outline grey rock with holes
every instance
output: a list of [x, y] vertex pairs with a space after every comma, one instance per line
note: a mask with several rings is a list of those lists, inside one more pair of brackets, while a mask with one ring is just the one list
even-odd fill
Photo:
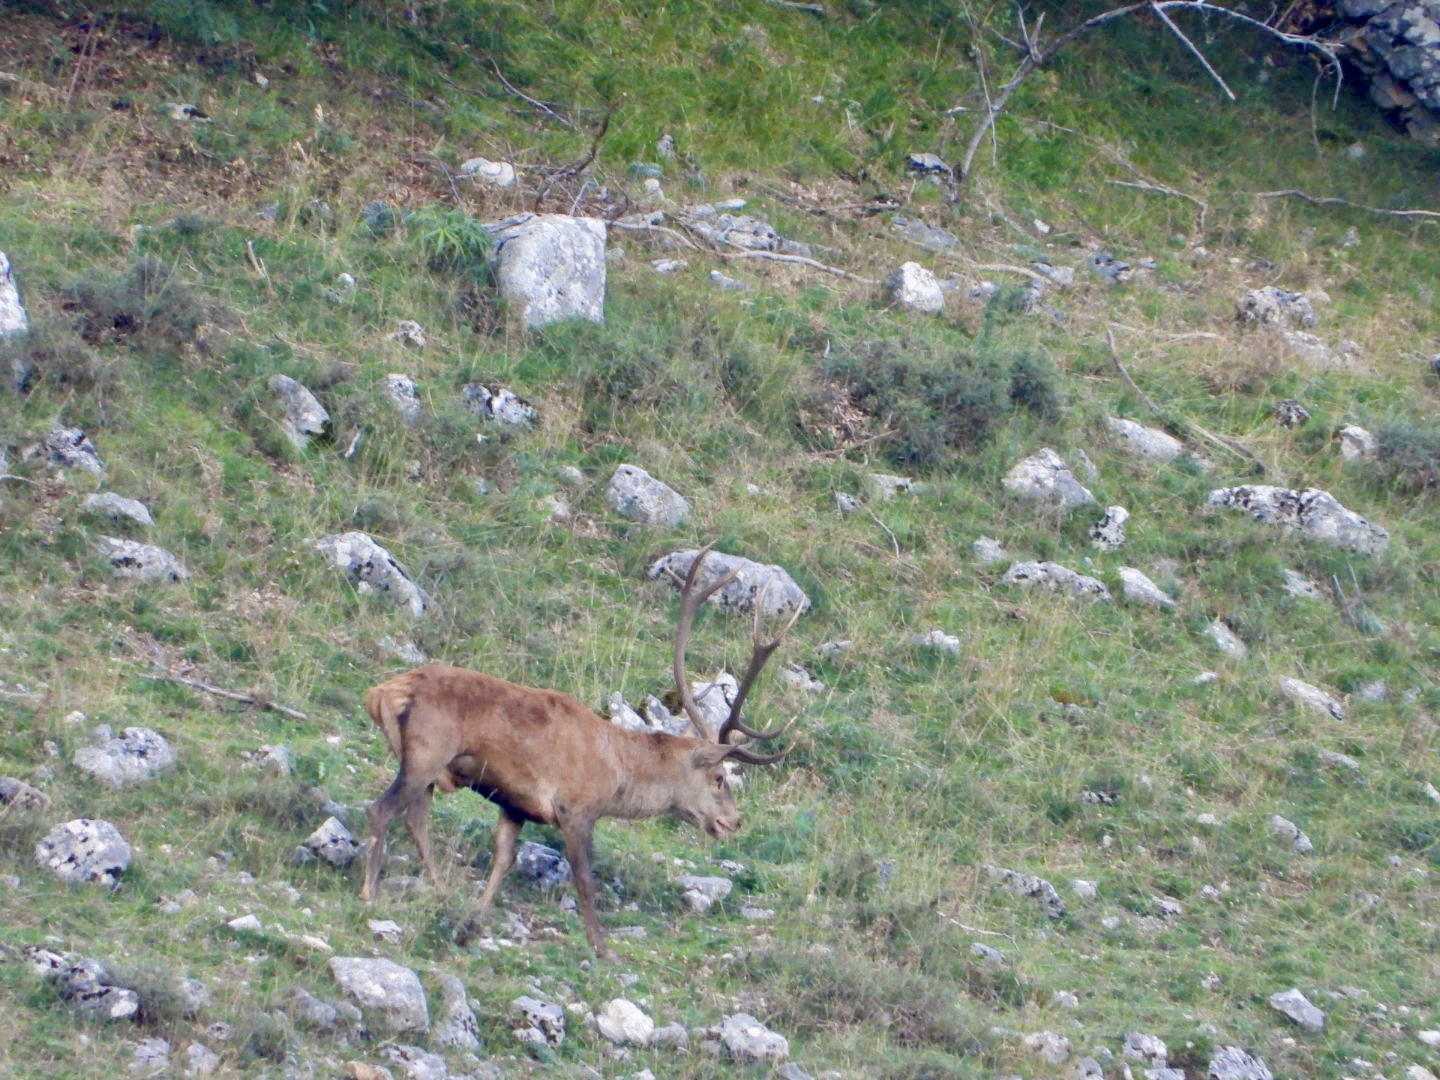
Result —
[[423, 408], [415, 381], [403, 373], [390, 373], [382, 377], [381, 384], [381, 393], [406, 423], [415, 423], [421, 418]]
[[782, 1061], [789, 1057], [789, 1042], [784, 1036], [770, 1029], [751, 1014], [741, 1012], [728, 1017], [709, 1032], [719, 1043], [724, 1052], [730, 1059], [742, 1064], [751, 1064]]
[[105, 475], [105, 468], [96, 445], [82, 429], [56, 427], [37, 445], [29, 448], [24, 456], [28, 459], [38, 458], [47, 468], [84, 472], [96, 477]]
[[1121, 506], [1113, 505], [1108, 507], [1105, 514], [1090, 530], [1090, 536], [1093, 544], [1103, 550], [1116, 550], [1126, 543], [1125, 523], [1130, 519], [1129, 511]]
[[1271, 415], [1282, 427], [1293, 429], [1306, 423], [1312, 418], [1309, 410], [1300, 402], [1293, 399], [1285, 399], [1276, 403], [1271, 409]]
[[107, 787], [115, 790], [148, 782], [176, 764], [176, 755], [166, 739], [149, 728], [127, 727], [117, 739], [108, 726], [101, 725], [92, 732], [90, 745], [79, 748], [72, 754], [72, 765]]
[[548, 889], [560, 888], [571, 881], [572, 871], [568, 860], [557, 850], [532, 841], [525, 841], [520, 845], [516, 856], [515, 871], [536, 886]]
[[944, 310], [944, 294], [939, 281], [933, 272], [913, 261], [904, 263], [886, 279], [886, 289], [889, 300], [900, 308], [924, 314], [938, 314]]
[[522, 996], [511, 1001], [510, 1012], [521, 1020], [521, 1026], [514, 1034], [523, 1041], [556, 1047], [563, 1043], [566, 1032], [565, 1012], [560, 1005], [544, 1001], [528, 996]]
[[82, 503], [81, 508], [83, 513], [117, 522], [126, 522], [145, 527], [153, 525], [155, 520], [146, 506], [137, 500], [127, 498], [112, 492], [89, 494]]
[[31, 946], [24, 950], [25, 958], [36, 975], [53, 981], [61, 996], [74, 1010], [89, 1019], [102, 1022], [134, 1018], [139, 1014], [141, 1002], [138, 994], [132, 989], [115, 985], [109, 970], [102, 963], [42, 947]]
[[445, 1059], [441, 1056], [418, 1047], [393, 1043], [383, 1047], [382, 1052], [386, 1059], [392, 1063], [406, 1080], [449, 1080], [449, 1071]]
[[349, 866], [360, 853], [361, 845], [347, 827], [335, 817], [329, 817], [302, 842], [293, 861], [301, 863], [317, 859], [337, 868]]
[[66, 882], [114, 885], [131, 864], [133, 851], [118, 829], [107, 821], [82, 818], [66, 822], [53, 828], [36, 846], [34, 854], [37, 863]]
[[682, 897], [691, 911], [701, 914], [709, 912], [713, 905], [729, 896], [733, 888], [733, 882], [727, 878], [715, 876], [699, 876], [686, 874], [677, 878], [676, 883], [682, 891]]
[[426, 1031], [430, 1027], [426, 996], [419, 978], [414, 971], [388, 959], [359, 957], [331, 957], [329, 964], [332, 974], [339, 985], [364, 1012], [375, 1017], [392, 1033], [413, 1030]]
[[314, 542], [315, 549], [335, 567], [345, 573], [361, 594], [376, 593], [385, 594], [417, 618], [425, 615], [430, 606], [431, 600], [388, 551], [363, 532], [353, 531], [326, 537]]
[[299, 450], [307, 447], [311, 438], [324, 435], [330, 429], [331, 419], [328, 413], [310, 390], [293, 378], [278, 373], [271, 376], [267, 382], [267, 387], [275, 396], [284, 414], [283, 429], [294, 446]]
[[441, 1003], [438, 1020], [432, 1029], [431, 1036], [435, 1045], [473, 1051], [481, 1046], [479, 1026], [463, 982], [453, 974], [446, 973], [438, 976], [437, 981], [441, 990]]
[[1096, 502], [1094, 495], [1078, 481], [1062, 457], [1054, 449], [1046, 447], [1017, 463], [1002, 479], [1002, 487], [1016, 497], [1065, 510]]
[[1168, 1047], [1159, 1037], [1139, 1032], [1130, 1032], [1125, 1037], [1121, 1052], [1121, 1057], [1141, 1060], [1151, 1064], [1164, 1065], [1168, 1057]]
[[1268, 1001], [1271, 1007], [1306, 1030], [1318, 1032], [1324, 1029], [1325, 1017], [1322, 1011], [1310, 1002], [1297, 987], [1270, 995]]
[[1051, 883], [1042, 878], [986, 863], [981, 869], [992, 879], [1005, 885], [1014, 895], [1034, 901], [1049, 918], [1058, 919], [1066, 914], [1065, 904]]
[[1264, 1062], [1238, 1047], [1224, 1045], [1213, 1055], [1207, 1067], [1206, 1076], [1207, 1080], [1273, 1080], [1272, 1074]]
[[1237, 306], [1237, 316], [1242, 322], [1268, 326], [1287, 326], [1308, 329], [1317, 325], [1317, 319], [1311, 301], [1304, 294], [1286, 291], [1275, 286], [1267, 286], [1244, 293]]
[[18, 810], [42, 810], [50, 806], [50, 799], [44, 792], [17, 778], [6, 776], [0, 776], [0, 805]]
[[[738, 612], [750, 613], [763, 595], [763, 616], [774, 616], [807, 611], [811, 605], [810, 599], [784, 569], [776, 565], [761, 564], [740, 556], [710, 551], [698, 576], [697, 587], [702, 589], [734, 570], [738, 570], [735, 578], [711, 596], [707, 603]], [[662, 557], [648, 568], [647, 578], [669, 582], [678, 592], [700, 549], [682, 549]]]
[[692, 510], [691, 505], [684, 497], [640, 467], [632, 464], [623, 464], [617, 467], [604, 493], [605, 506], [621, 516], [644, 524], [674, 528], [686, 521]]
[[13, 265], [6, 254], [0, 250], [0, 340], [24, 336], [29, 332], [29, 317], [23, 304]]
[[691, 229], [704, 239], [721, 248], [737, 248], [743, 250], [772, 252], [807, 257], [811, 254], [810, 246], [783, 237], [767, 222], [748, 215], [720, 213], [712, 217], [693, 218], [687, 223]]
[[1111, 597], [1108, 588], [1100, 581], [1052, 562], [1020, 562], [1012, 565], [1001, 578], [1002, 584], [1027, 588], [1040, 588], [1058, 593], [1072, 599], [1090, 601], [1109, 601]]
[[1386, 552], [1389, 536], [1385, 530], [1343, 506], [1330, 493], [1315, 488], [1296, 490], [1267, 485], [1244, 485], [1211, 491], [1207, 504], [1241, 512], [1256, 521], [1304, 534], [1320, 542], [1360, 554], [1379, 556]]
[[577, 319], [603, 323], [606, 282], [606, 225], [600, 219], [551, 214], [524, 214], [487, 226], [495, 241], [496, 278], [501, 295], [518, 314], [525, 329], [537, 329], [558, 321]]
[[520, 398], [511, 390], [498, 386], [494, 389], [474, 383], [462, 387], [462, 398], [468, 408], [487, 421], [506, 428], [521, 429], [533, 426], [539, 415], [534, 406]]
[[1122, 596], [1129, 603], [1172, 611], [1176, 606], [1175, 601], [1143, 572], [1133, 567], [1121, 567], [1116, 571], [1122, 583]]
[[96, 542], [97, 554], [110, 566], [112, 574], [118, 578], [135, 580], [145, 583], [175, 583], [187, 580], [191, 574], [178, 558], [164, 548], [124, 538], [101, 536]]

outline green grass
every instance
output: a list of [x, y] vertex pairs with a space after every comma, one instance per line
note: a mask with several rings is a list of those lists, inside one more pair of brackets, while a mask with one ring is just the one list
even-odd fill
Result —
[[[1290, 186], [1384, 208], [1433, 203], [1435, 151], [1399, 141], [1355, 98], [1311, 115], [1308, 69], [1225, 30], [1211, 53], [1243, 100], [1233, 106], [1147, 27], [1117, 23], [1025, 83], [956, 203], [902, 172], [911, 149], [957, 154], [980, 97], [974, 44], [992, 89], [1010, 71], [1010, 14], [953, 4], [835, 4], [826, 20], [757, 1], [648, 7], [569, 1], [483, 5], [346, 5], [271, 12], [236, 3], [140, 4], [96, 21], [101, 66], [76, 68], [84, 30], [36, 4], [12, 13], [21, 83], [0, 99], [8, 177], [0, 243], [18, 270], [36, 333], [6, 348], [35, 369], [24, 394], [0, 393], [0, 530], [0, 679], [40, 694], [3, 699], [0, 769], [45, 789], [50, 811], [0, 810], [0, 946], [45, 942], [105, 961], [151, 991], [154, 1016], [75, 1041], [70, 1014], [22, 963], [1, 962], [0, 1076], [122, 1074], [135, 1038], [210, 1041], [235, 1077], [379, 1058], [373, 1044], [344, 1047], [285, 1013], [289, 993], [339, 994], [309, 933], [345, 956], [381, 950], [423, 973], [456, 973], [478, 1001], [486, 1056], [511, 1075], [753, 1076], [697, 1051], [612, 1061], [573, 1016], [566, 1045], [534, 1058], [512, 1041], [508, 1002], [533, 990], [589, 1004], [640, 996], [656, 1020], [705, 1027], [743, 1006], [785, 1034], [807, 1072], [895, 1078], [1048, 1074], [1010, 1032], [1063, 1031], [1083, 1054], [1147, 1030], [1199, 1075], [1216, 1045], [1244, 1045], [1280, 1075], [1347, 1076], [1354, 1058], [1435, 1065], [1408, 1031], [1433, 1027], [1435, 826], [1436, 590], [1433, 225], [1252, 195]], [[356, 826], [395, 768], [358, 703], [364, 688], [400, 666], [377, 642], [407, 636], [433, 657], [602, 703], [667, 691], [675, 604], [642, 574], [666, 550], [717, 537], [723, 549], [787, 567], [815, 601], [784, 649], [827, 684], [809, 697], [765, 675], [750, 708], [760, 723], [801, 715], [787, 763], [747, 776], [742, 833], [714, 846], [674, 822], [601, 823], [596, 846], [602, 922], [649, 935], [615, 939], [620, 965], [595, 965], [560, 898], [508, 881], [503, 900], [535, 927], [528, 946], [483, 953], [466, 937], [495, 811], [469, 792], [437, 800], [433, 827], [449, 887], [363, 907], [352, 872], [289, 863], [334, 798]], [[959, 280], [942, 319], [884, 310], [873, 289], [808, 270], [690, 254], [686, 272], [654, 276], [648, 238], [615, 233], [605, 323], [519, 334], [495, 299], [477, 223], [528, 209], [548, 177], [584, 156], [613, 106], [592, 172], [615, 198], [640, 195], [630, 164], [659, 161], [665, 193], [680, 203], [735, 196], [830, 263], [876, 279], [913, 257]], [[1210, 489], [1247, 481], [1323, 487], [1392, 533], [1385, 559], [1353, 558], [1202, 507]], [[969, 550], [978, 535], [1103, 578], [1136, 565], [1173, 592], [1177, 611], [1070, 604], [1008, 589]], [[1364, 370], [1309, 370], [1232, 320], [1240, 293], [1269, 281], [1328, 294], [1318, 334], [1361, 342]], [[1125, 549], [1091, 548], [1093, 511], [1043, 515], [1004, 496], [999, 478], [1042, 444], [1092, 458], [1096, 499], [1132, 510]], [[1019, 316], [969, 297], [984, 265], [1076, 264], [1098, 246], [1160, 268], [1114, 290], [1087, 276], [1047, 296], [1065, 318]], [[142, 537], [181, 556], [192, 579], [160, 590], [111, 581], [93, 547], [112, 527], [78, 512], [97, 487], [144, 500], [157, 521]], [[63, 887], [39, 875], [30, 852], [52, 824], [81, 815], [114, 820], [138, 851], [117, 892]], [[97, 791], [69, 762], [96, 723], [160, 730], [182, 759], [165, 781], [135, 791]], [[326, 568], [311, 542], [356, 527], [384, 544], [439, 602], [418, 623]], [[684, 528], [649, 531], [603, 509], [603, 487], [621, 462], [641, 464], [695, 503]], [[955, 260], [906, 249], [880, 218], [834, 209], [884, 192], [965, 240]], [[1139, 463], [1107, 436], [1109, 414], [1186, 432], [1216, 468]], [[459, 393], [470, 380], [506, 384], [541, 410], [535, 429], [481, 441]], [[46, 473], [22, 452], [58, 422], [85, 428], [109, 467], [104, 481]], [[332, 414], [334, 438], [293, 449], [265, 381], [277, 371], [304, 381]], [[742, 862], [731, 899], [703, 919], [682, 909], [673, 860]], [[692, 670], [744, 664], [747, 626], [715, 616], [695, 626]], [[1055, 923], [981, 874], [985, 862], [1047, 876], [1071, 909]], [[306, 712], [303, 722], [140, 677], [155, 663]], [[924, 490], [844, 516], [834, 506], [875, 471], [911, 473]], [[521, 166], [522, 190], [498, 194], [445, 177], [476, 152]], [[1290, 675], [1350, 696], [1343, 722], [1300, 711], [1277, 688]], [[1329, 1013], [1322, 1036], [1301, 1034], [1264, 1003], [1295, 984]], [[417, 380], [426, 414], [406, 426], [379, 396], [379, 379], [398, 370]], [[1283, 592], [1285, 568], [1340, 587], [1374, 619]], [[1382, 437], [1378, 463], [1343, 464], [1332, 433], [1360, 422]], [[162, 976], [199, 977], [216, 999], [198, 1018], [178, 1015]], [[241, 769], [241, 754], [277, 742], [295, 755], [293, 778]], [[1312, 836], [1315, 854], [1293, 857], [1265, 825], [1278, 812]], [[1203, 633], [1219, 617], [1251, 645], [1247, 660], [1222, 658]], [[904, 637], [938, 627], [962, 638], [959, 658], [918, 651]], [[1290, 432], [1269, 417], [1278, 399], [1301, 399], [1314, 419]], [[388, 338], [402, 318], [421, 322], [431, 343], [415, 351]], [[365, 923], [377, 915], [403, 924], [400, 946], [377, 946]], [[395, 830], [387, 870], [415, 871], [409, 838]], [[160, 105], [197, 103], [211, 123], [175, 124]], [[1197, 203], [1110, 184], [1139, 179], [1187, 191]], [[1241, 441], [1268, 471], [1204, 437], [1206, 431]], [[713, 291], [710, 268], [747, 280], [744, 293]], [[543, 208], [568, 211], [580, 185], [561, 183]], [[976, 940], [1006, 954], [992, 971], [969, 951]], [[558, 494], [576, 513], [553, 524], [542, 500]], [[224, 922], [247, 912], [265, 929], [238, 936]], [[777, 912], [770, 922], [742, 918], [741, 898]], [[1356, 774], [1323, 763], [1321, 749], [1352, 755]], [[1183, 916], [1159, 918], [1154, 897], [1179, 900]], [[1072, 878], [1096, 881], [1097, 900], [1077, 900]], [[841, 638], [853, 649], [823, 660], [816, 647]], [[1105, 331], [1141, 394], [1118, 375]], [[684, 157], [658, 160], [664, 132]], [[158, 903], [194, 893], [176, 916]]]

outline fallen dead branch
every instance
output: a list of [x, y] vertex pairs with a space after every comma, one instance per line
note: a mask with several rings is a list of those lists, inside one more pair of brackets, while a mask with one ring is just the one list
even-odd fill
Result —
[[851, 281], [870, 286], [877, 286], [880, 282], [807, 257], [773, 252], [746, 250], [730, 252], [702, 246], [678, 230], [656, 224], [643, 224], [635, 222], [610, 221], [608, 226], [625, 231], [651, 233], [665, 236], [682, 245], [688, 250], [724, 259], [738, 259], [755, 258], [807, 266]]
[[138, 677], [149, 681], [173, 683], [186, 686], [219, 697], [278, 712], [297, 720], [309, 720], [306, 714], [277, 703], [250, 695], [232, 691], [196, 680], [181, 676], [142, 674]]
[[1356, 203], [1342, 198], [1315, 196], [1296, 189], [1252, 193], [1253, 197], [1263, 199], [1296, 198], [1316, 206], [1340, 206], [1376, 214], [1406, 218], [1414, 218], [1432, 221], [1440, 221], [1440, 212], [1427, 210], [1409, 209], [1387, 209]]

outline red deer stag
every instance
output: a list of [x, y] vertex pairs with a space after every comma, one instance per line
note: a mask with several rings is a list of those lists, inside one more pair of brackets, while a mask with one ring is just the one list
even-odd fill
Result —
[[798, 618], [798, 608], [778, 635], [767, 643], [762, 633], [763, 595], [755, 600], [754, 649], [726, 721], [715, 731], [698, 708], [683, 669], [689, 632], [701, 603], [735, 577], [734, 571], [702, 589], [695, 586], [709, 547], [697, 553], [683, 585], [673, 668], [683, 708], [702, 738], [620, 729], [563, 693], [526, 687], [469, 670], [426, 664], [368, 689], [363, 704], [402, 764], [392, 785], [368, 808], [369, 841], [360, 899], [374, 898], [382, 865], [385, 835], [396, 816], [403, 815], [431, 882], [439, 883], [428, 834], [428, 815], [435, 788], [447, 793], [466, 786], [499, 806], [491, 868], [478, 908], [487, 911], [515, 860], [517, 837], [525, 821], [557, 826], [563, 834], [587, 937], [597, 955], [610, 956], [596, 914], [590, 858], [594, 825], [602, 817], [641, 819], [669, 813], [719, 839], [739, 828], [740, 816], [726, 778], [726, 760], [762, 765], [779, 760], [786, 753], [762, 754], [727, 740], [737, 732], [756, 742], [773, 739], [790, 726], [760, 732], [740, 720], [740, 709], [757, 675]]

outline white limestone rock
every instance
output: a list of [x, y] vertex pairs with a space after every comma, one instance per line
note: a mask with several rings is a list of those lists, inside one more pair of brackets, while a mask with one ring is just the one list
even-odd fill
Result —
[[1333, 695], [1305, 681], [1290, 676], [1280, 679], [1279, 687], [1282, 693], [1296, 703], [1307, 709], [1325, 714], [1336, 720], [1343, 720], [1345, 716], [1345, 708], [1343, 703]]
[[1091, 601], [1107, 601], [1111, 599], [1108, 588], [1097, 579], [1084, 575], [1052, 562], [1032, 562], [1013, 563], [1001, 579], [1002, 584], [1030, 588], [1041, 588], [1062, 594], [1072, 599]]
[[1212, 491], [1207, 500], [1209, 505], [1240, 511], [1256, 521], [1303, 533], [1318, 541], [1358, 553], [1377, 556], [1384, 554], [1388, 543], [1388, 532], [1356, 513], [1345, 508], [1327, 492], [1313, 488], [1299, 491], [1267, 485], [1245, 485]]
[[1094, 495], [1078, 481], [1059, 454], [1051, 448], [1045, 448], [1016, 464], [1002, 480], [1002, 486], [1014, 496], [1066, 510], [1096, 502]]
[[310, 390], [293, 378], [277, 373], [268, 379], [267, 386], [276, 397], [285, 415], [284, 431], [297, 449], [306, 449], [311, 438], [322, 435], [329, 429], [331, 420], [329, 415]]
[[1121, 567], [1116, 571], [1122, 582], [1122, 596], [1127, 602], [1172, 611], [1176, 606], [1175, 601], [1140, 570], [1130, 567]]
[[388, 959], [361, 957], [332, 957], [329, 963], [332, 974], [342, 989], [354, 999], [361, 1009], [379, 1018], [386, 1028], [393, 1033], [412, 1030], [427, 1031], [430, 1025], [426, 994], [415, 972]]
[[1297, 987], [1270, 995], [1268, 1000], [1271, 1007], [1307, 1030], [1317, 1032], [1324, 1029], [1325, 1019], [1323, 1012], [1311, 1003]]
[[502, 295], [518, 313], [525, 329], [536, 329], [558, 321], [575, 318], [604, 323], [606, 225], [599, 219], [550, 214], [524, 214], [489, 227], [495, 239], [498, 285]]
[[162, 548], [127, 539], [103, 536], [96, 541], [97, 553], [110, 566], [114, 576], [149, 583], [173, 583], [187, 580], [190, 576], [188, 571], [175, 555]]
[[165, 738], [146, 727], [129, 727], [123, 730], [121, 737], [115, 738], [108, 726], [101, 725], [92, 732], [92, 744], [77, 749], [72, 756], [72, 765], [113, 790], [146, 783], [175, 765], [177, 757]]
[[147, 507], [139, 501], [121, 496], [113, 492], [89, 494], [81, 504], [81, 509], [84, 513], [118, 522], [126, 521], [147, 528], [155, 523]]
[[29, 332], [29, 318], [22, 301], [14, 269], [6, 253], [0, 250], [0, 340], [24, 336]]
[[938, 314], [944, 310], [944, 294], [939, 282], [933, 272], [915, 262], [906, 262], [890, 275], [886, 282], [886, 289], [891, 302], [902, 308], [924, 314]]
[[636, 465], [624, 464], [618, 466], [607, 487], [604, 496], [605, 505], [623, 517], [646, 524], [674, 528], [683, 523], [691, 513], [691, 505], [683, 496]]
[[353, 531], [326, 537], [314, 542], [315, 549], [354, 583], [358, 592], [365, 594], [375, 592], [385, 594], [417, 618], [426, 614], [430, 606], [430, 599], [389, 552], [363, 532]]
[[617, 1046], [644, 1048], [650, 1045], [656, 1030], [655, 1022], [635, 1004], [625, 998], [618, 998], [605, 1003], [595, 1014], [596, 1028], [600, 1035]]
[[[704, 588], [738, 567], [739, 571], [734, 579], [711, 596], [707, 602], [740, 613], [752, 613], [757, 602], [763, 601], [763, 616], [771, 617], [810, 610], [811, 601], [789, 574], [780, 566], [757, 563], [743, 557], [712, 551], [707, 556], [697, 582], [697, 588]], [[647, 578], [666, 581], [678, 592], [700, 549], [682, 549], [671, 553], [656, 561], [647, 571]]]
[[69, 821], [55, 827], [37, 844], [34, 853], [37, 864], [67, 882], [113, 885], [131, 864], [133, 856], [130, 846], [118, 829], [107, 821], [82, 818]]
[[1347, 461], [1373, 460], [1379, 454], [1379, 441], [1371, 432], [1356, 425], [1345, 425], [1338, 430], [1337, 435], [1342, 456]]
[[464, 161], [459, 168], [459, 175], [498, 189], [509, 189], [515, 187], [518, 181], [517, 171], [512, 163], [501, 161], [492, 161], [486, 158], [478, 156]]

